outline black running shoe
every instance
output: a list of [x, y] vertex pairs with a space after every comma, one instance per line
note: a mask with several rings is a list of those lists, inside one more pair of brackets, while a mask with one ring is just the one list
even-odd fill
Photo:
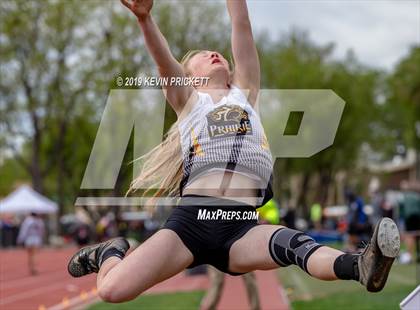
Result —
[[393, 220], [389, 218], [382, 218], [376, 226], [372, 237], [368, 245], [360, 255], [358, 259], [359, 282], [366, 286], [367, 290], [371, 292], [377, 292], [382, 290], [385, 284], [392, 265], [395, 258], [398, 254], [400, 249], [400, 236], [397, 226]]
[[74, 277], [80, 277], [92, 273], [97, 273], [103, 261], [103, 257], [104, 253], [108, 250], [114, 250], [119, 255], [115, 255], [122, 259], [125, 255], [130, 246], [127, 241], [123, 238], [115, 238], [98, 244], [85, 247], [79, 250], [70, 260], [68, 266], [68, 272]]

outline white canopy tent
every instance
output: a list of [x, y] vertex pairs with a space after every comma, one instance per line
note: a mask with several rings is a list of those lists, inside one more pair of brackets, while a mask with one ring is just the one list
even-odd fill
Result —
[[27, 185], [23, 185], [8, 195], [7, 197], [0, 201], [0, 213], [8, 213], [17, 214], [28, 213], [47, 214], [56, 213], [58, 210], [57, 204], [48, 198], [43, 196], [37, 192]]

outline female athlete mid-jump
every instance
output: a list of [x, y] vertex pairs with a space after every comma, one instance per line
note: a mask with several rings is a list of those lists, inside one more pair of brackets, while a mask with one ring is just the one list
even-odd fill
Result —
[[155, 62], [162, 77], [209, 77], [208, 83], [198, 87], [165, 86], [164, 92], [168, 101], [177, 114], [178, 120], [170, 129], [164, 141], [144, 156], [144, 166], [139, 176], [132, 184], [133, 189], [153, 182], [153, 188], [159, 188], [156, 197], [163, 194], [180, 196], [178, 203], [163, 228], [126, 256], [129, 246], [125, 239], [119, 238], [81, 249], [69, 260], [68, 271], [72, 276], [78, 277], [94, 272], [98, 273], [97, 287], [100, 298], [109, 302], [121, 302], [131, 300], [152, 286], [188, 268], [202, 264], [209, 264], [228, 274], [237, 275], [256, 270], [266, 270], [295, 264], [313, 277], [323, 280], [357, 280], [371, 292], [380, 291], [384, 286], [393, 262], [399, 251], [400, 243], [398, 228], [390, 218], [384, 218], [376, 225], [371, 241], [361, 254], [347, 254], [340, 251], [317, 243], [305, 233], [282, 226], [258, 224], [256, 219], [231, 219], [205, 220], [199, 219], [199, 212], [216, 210], [242, 212], [252, 212], [273, 196], [271, 186], [273, 161], [255, 105], [260, 86], [260, 67], [245, 0], [227, 0], [227, 6], [232, 25], [231, 41], [234, 67], [232, 71], [227, 60], [218, 52], [205, 50], [189, 52], [179, 64], [172, 55], [167, 43], [150, 14], [153, 0], [120, 0], [137, 17], [148, 49]]

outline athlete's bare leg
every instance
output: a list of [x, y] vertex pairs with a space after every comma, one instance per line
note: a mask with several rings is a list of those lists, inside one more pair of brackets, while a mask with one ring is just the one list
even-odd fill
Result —
[[28, 247], [27, 250], [28, 260], [28, 264], [29, 270], [31, 275], [36, 275], [37, 273], [37, 271], [35, 265], [35, 257], [36, 247]]
[[98, 294], [104, 300], [108, 302], [121, 302], [133, 299], [146, 290], [156, 284], [177, 274], [193, 262], [193, 256], [183, 243], [176, 233], [168, 229], [161, 229], [122, 260], [116, 257], [111, 257], [105, 260], [100, 269], [98, 274], [97, 281]]

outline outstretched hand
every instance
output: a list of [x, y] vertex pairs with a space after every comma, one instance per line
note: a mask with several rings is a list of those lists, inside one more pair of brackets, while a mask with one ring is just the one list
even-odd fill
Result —
[[153, 0], [120, 0], [122, 4], [128, 8], [133, 14], [135, 14], [138, 19], [143, 19], [149, 16], [151, 10], [153, 6]]

